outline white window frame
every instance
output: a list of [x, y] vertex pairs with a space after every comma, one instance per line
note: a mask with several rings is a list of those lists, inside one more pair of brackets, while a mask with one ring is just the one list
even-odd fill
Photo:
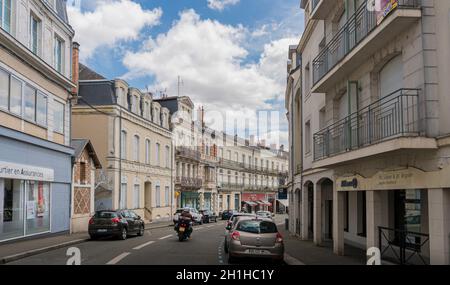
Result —
[[127, 157], [127, 132], [126, 130], [122, 130], [121, 133], [121, 152], [121, 159], [126, 159]]
[[145, 142], [145, 163], [148, 165], [152, 164], [151, 163], [151, 141], [150, 139], [146, 139]]
[[[55, 126], [56, 126], [55, 123], [54, 124], [53, 128], [54, 132], [61, 134], [64, 134], [65, 132], [65, 127], [66, 115], [65, 117], [66, 108], [65, 104], [59, 101], [54, 99], [53, 102], [54, 107], [53, 110], [56, 110], [56, 107], [59, 103], [62, 107], [62, 130], [57, 130]], [[56, 122], [55, 115], [54, 118], [54, 122], [55, 122]]]
[[133, 137], [133, 160], [137, 162], [139, 162], [140, 150], [140, 139], [139, 135], [135, 134]]
[[[57, 71], [62, 74], [65, 74], [65, 64], [64, 66], [65, 60], [64, 62], [65, 56], [65, 41], [59, 35], [55, 33], [54, 38], [54, 66]], [[61, 52], [58, 60], [58, 55], [57, 50], [59, 46], [60, 43], [61, 47]]]
[[[37, 14], [32, 11], [31, 10], [29, 17], [30, 22], [29, 23], [29, 47], [32, 52], [37, 56], [41, 56], [42, 46], [41, 48], [42, 42], [42, 20]], [[34, 44], [33, 23], [33, 19], [36, 20], [37, 25], [36, 38], [37, 36], [36, 43], [36, 51], [34, 51]]]
[[140, 184], [136, 183], [134, 184], [133, 193], [133, 208], [136, 209], [140, 209]]

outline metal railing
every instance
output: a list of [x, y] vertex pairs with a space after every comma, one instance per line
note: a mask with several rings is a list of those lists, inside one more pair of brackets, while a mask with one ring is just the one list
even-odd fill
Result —
[[202, 187], [202, 183], [203, 183], [202, 179], [198, 178], [184, 177], [178, 177], [180, 176], [176, 177], [176, 184], [180, 184], [182, 186], [180, 187], [193, 188], [198, 188], [198, 189]]
[[198, 161], [201, 159], [201, 153], [198, 151], [191, 148], [182, 146], [177, 146], [179, 147], [176, 147], [177, 156], [183, 157], [191, 159]]
[[314, 142], [314, 160], [318, 160], [371, 145], [393, 137], [406, 136], [419, 136], [420, 134], [418, 94], [420, 90], [416, 89], [401, 89], [392, 93], [362, 109], [316, 133], [313, 138]]
[[429, 265], [429, 257], [424, 256], [423, 252], [426, 246], [429, 246], [429, 235], [421, 233], [413, 232], [399, 229], [395, 229], [384, 227], [378, 227], [378, 237], [379, 247], [381, 254], [381, 258], [384, 259], [392, 260], [402, 265], [414, 264]]
[[[321, 50], [317, 57], [313, 61], [313, 79], [315, 84], [320, 80], [364, 39], [378, 26], [380, 20], [379, 15], [383, 13], [375, 11], [375, 9], [368, 9], [367, 4], [368, 0], [366, 0], [361, 5], [356, 12], [356, 13], [351, 16], [346, 23], [337, 33]], [[394, 2], [393, 9], [402, 8], [419, 8], [418, 0], [396, 0]]]

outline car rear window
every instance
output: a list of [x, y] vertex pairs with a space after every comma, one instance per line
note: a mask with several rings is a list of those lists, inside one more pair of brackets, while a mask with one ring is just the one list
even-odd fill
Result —
[[260, 234], [277, 233], [278, 231], [276, 226], [274, 223], [266, 221], [250, 220], [246, 220], [240, 222], [237, 227], [236, 230], [249, 233], [257, 233], [255, 234], [262, 233]]
[[115, 218], [117, 217], [117, 213], [113, 212], [97, 212], [95, 215], [96, 218]]

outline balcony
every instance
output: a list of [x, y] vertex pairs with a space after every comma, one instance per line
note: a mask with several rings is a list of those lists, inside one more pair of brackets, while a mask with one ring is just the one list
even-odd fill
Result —
[[[333, 6], [337, 4], [337, 0], [311, 0], [311, 19], [325, 19], [329, 13], [330, 13], [333, 8]], [[342, 2], [342, 3], [339, 4], [343, 4], [343, 2], [344, 1], [338, 0]]]
[[181, 146], [180, 146], [176, 148], [176, 152], [177, 156], [185, 158], [190, 159], [197, 161], [200, 161], [201, 157], [201, 155], [199, 151], [187, 147]]
[[201, 188], [202, 186], [202, 179], [197, 178], [183, 177], [178, 177], [180, 176], [176, 177], [176, 184], [181, 186], [182, 188], [186, 188], [190, 190], [197, 190]]
[[367, 0], [362, 4], [356, 12], [320, 52], [313, 62], [313, 76], [314, 84], [311, 91], [313, 93], [325, 93], [336, 84], [343, 80], [358, 66], [362, 65], [367, 59], [372, 54], [390, 42], [401, 32], [411, 26], [411, 24], [421, 18], [421, 11], [417, 0], [395, 0], [390, 12], [381, 13], [367, 9]]
[[228, 191], [240, 191], [244, 189], [244, 184], [228, 183], [220, 183], [219, 188], [220, 186], [221, 190]]
[[314, 136], [314, 162], [313, 167], [323, 167], [343, 162], [396, 150], [401, 149], [435, 149], [437, 146], [435, 140], [421, 137], [421, 122], [418, 99], [420, 90], [414, 89], [401, 89], [379, 100], [318, 132]]
[[231, 160], [227, 159], [220, 158], [219, 161], [219, 165], [224, 168], [228, 168], [236, 170], [242, 170], [244, 169], [244, 165], [243, 164], [236, 161]]

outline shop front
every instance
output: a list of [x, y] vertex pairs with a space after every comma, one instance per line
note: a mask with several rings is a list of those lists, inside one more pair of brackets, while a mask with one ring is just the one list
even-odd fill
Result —
[[16, 137], [17, 133], [8, 130], [0, 129], [0, 242], [35, 235], [68, 231], [70, 226], [70, 194], [71, 172], [71, 161], [72, 149], [67, 147], [53, 144], [34, 138], [29, 138], [27, 144], [22, 140], [23, 134]]
[[196, 192], [181, 192], [180, 200], [181, 204], [181, 208], [193, 208], [199, 210], [200, 204], [200, 194]]
[[204, 205], [203, 209], [212, 210], [212, 194], [210, 193], [204, 193]]
[[338, 199], [335, 203], [343, 210], [337, 212], [343, 215], [334, 217], [335, 220], [344, 222], [336, 228], [343, 229], [343, 235], [336, 240], [337, 248], [342, 247], [345, 243], [363, 248], [376, 247], [380, 249], [383, 259], [402, 264], [441, 264], [449, 261], [449, 250], [450, 224], [447, 219], [442, 219], [442, 215], [449, 210], [450, 193], [448, 188], [449, 182], [449, 169], [443, 169], [439, 171], [426, 172], [417, 168], [409, 167], [403, 169], [388, 171], [381, 171], [370, 177], [355, 175], [337, 178], [336, 183]]

